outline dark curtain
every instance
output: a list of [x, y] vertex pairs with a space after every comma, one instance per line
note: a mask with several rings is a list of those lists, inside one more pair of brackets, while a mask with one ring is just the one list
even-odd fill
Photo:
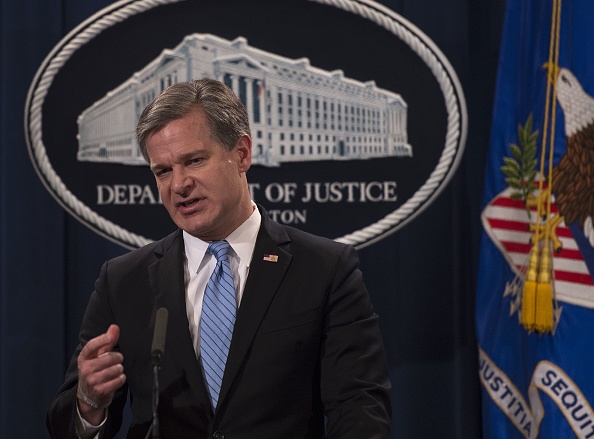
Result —
[[[484, 163], [487, 149], [497, 60], [504, 5], [502, 0], [475, 2], [468, 0], [383, 0], [383, 4], [407, 18], [429, 36], [446, 55], [461, 79], [469, 111], [469, 135], [463, 159], [452, 181], [433, 204], [402, 230], [359, 251], [365, 279], [378, 313], [388, 353], [393, 389], [394, 417], [392, 438], [480, 438], [480, 392], [477, 370], [477, 353], [474, 325], [475, 284], [480, 232], [480, 211]], [[46, 438], [45, 413], [60, 383], [77, 340], [78, 328], [102, 261], [127, 251], [96, 234], [67, 214], [41, 183], [28, 156], [23, 125], [24, 106], [29, 86], [43, 59], [63, 36], [98, 10], [112, 3], [108, 0], [0, 0], [0, 418], [0, 438]]]

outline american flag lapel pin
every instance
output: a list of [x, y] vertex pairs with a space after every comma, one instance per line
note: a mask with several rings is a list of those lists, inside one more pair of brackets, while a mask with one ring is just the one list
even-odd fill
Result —
[[269, 254], [265, 254], [263, 258], [264, 261], [273, 262], [278, 262], [278, 255]]

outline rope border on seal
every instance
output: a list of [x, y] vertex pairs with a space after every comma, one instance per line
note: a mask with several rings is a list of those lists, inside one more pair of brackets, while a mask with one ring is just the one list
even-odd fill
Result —
[[[402, 226], [411, 220], [427, 206], [430, 198], [438, 195], [450, 179], [460, 160], [466, 138], [467, 122], [466, 106], [461, 86], [453, 69], [443, 54], [428, 38], [424, 41], [417, 35], [425, 35], [411, 23], [389, 9], [368, 0], [308, 0], [334, 6], [349, 12], [355, 13], [379, 25], [400, 38], [426, 63], [437, 80], [445, 99], [447, 114], [447, 129], [444, 150], [437, 165], [426, 182], [400, 207], [377, 222], [360, 230], [334, 240], [353, 245], [359, 249], [371, 244], [384, 237], [389, 233], [396, 231], [396, 224]], [[414, 29], [418, 34], [413, 33], [410, 29]]]
[[[427, 37], [424, 42], [412, 29], [423, 35], [414, 25], [390, 10], [370, 0], [309, 0], [317, 3], [329, 5], [361, 16], [381, 26], [401, 39], [426, 63], [437, 80], [444, 96], [448, 115], [445, 148], [429, 179], [398, 209], [372, 225], [334, 240], [361, 248], [379, 240], [389, 233], [396, 231], [395, 225], [402, 226], [419, 214], [431, 198], [439, 194], [451, 177], [460, 160], [466, 136], [467, 122], [466, 108], [461, 86], [452, 68], [436, 46]], [[48, 56], [38, 71], [30, 89], [25, 110], [25, 119], [27, 142], [30, 147], [30, 154], [44, 184], [62, 206], [103, 236], [129, 248], [136, 248], [148, 244], [151, 240], [131, 232], [102, 217], [79, 200], [64, 184], [51, 165], [42, 138], [42, 108], [44, 100], [56, 74], [76, 50], [107, 28], [132, 16], [162, 5], [179, 2], [185, 0], [141, 0], [137, 1], [123, 0], [99, 12], [68, 34]]]
[[[141, 13], [161, 5], [178, 2], [183, 0], [146, 0], [136, 1], [129, 4], [129, 0], [115, 3], [110, 11], [102, 10], [67, 35], [62, 41], [63, 45], [54, 56], [54, 52], [50, 53], [39, 70], [34, 81], [27, 100], [30, 104], [30, 109], [26, 108], [25, 120], [27, 125], [27, 138], [37, 169], [42, 175], [42, 180], [51, 193], [55, 192], [57, 201], [66, 209], [72, 212], [101, 234], [123, 245], [127, 243], [130, 248], [138, 248], [153, 241], [131, 232], [102, 217], [83, 203], [71, 192], [67, 188], [53, 168], [48, 158], [42, 136], [42, 105], [55, 76], [76, 50], [91, 40], [107, 28], [126, 19], [131, 16]], [[30, 113], [30, 117], [27, 124], [27, 117]]]

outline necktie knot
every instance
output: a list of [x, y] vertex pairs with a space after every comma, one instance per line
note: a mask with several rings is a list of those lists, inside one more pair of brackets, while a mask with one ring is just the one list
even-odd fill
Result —
[[218, 262], [223, 262], [229, 260], [229, 254], [231, 247], [229, 243], [225, 239], [220, 241], [214, 241], [209, 244], [207, 251], [216, 258]]

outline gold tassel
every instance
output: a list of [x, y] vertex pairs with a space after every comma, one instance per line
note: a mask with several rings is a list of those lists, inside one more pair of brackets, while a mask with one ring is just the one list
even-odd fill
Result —
[[538, 249], [536, 244], [531, 250], [529, 260], [528, 271], [527, 269], [522, 296], [522, 306], [520, 316], [520, 322], [527, 330], [534, 330], [536, 322], [536, 302], [538, 267]]
[[542, 247], [540, 258], [540, 263], [536, 293], [535, 322], [535, 330], [540, 333], [551, 332], [553, 328], [553, 297], [551, 273], [551, 258], [549, 244]]

